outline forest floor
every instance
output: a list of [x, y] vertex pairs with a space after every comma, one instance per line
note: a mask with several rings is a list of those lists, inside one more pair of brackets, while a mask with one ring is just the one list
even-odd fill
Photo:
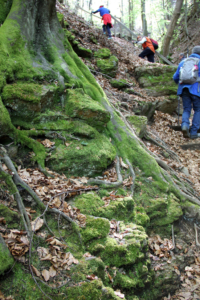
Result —
[[[118, 72], [115, 78], [118, 80], [124, 79], [131, 83], [134, 82], [134, 89], [138, 94], [138, 96], [130, 95], [111, 86], [108, 79], [98, 72], [94, 57], [89, 61], [86, 59], [82, 58], [83, 62], [91, 69], [97, 81], [104, 90], [111, 103], [116, 106], [122, 104], [121, 109], [121, 113], [125, 115], [132, 112], [132, 106], [135, 100], [139, 101], [152, 102], [159, 99], [161, 100], [165, 97], [151, 97], [146, 94], [144, 89], [140, 88], [134, 76], [134, 69], [139, 66], [144, 65], [148, 68], [152, 66], [148, 61], [137, 58], [142, 49], [130, 42], [113, 36], [112, 40], [108, 40], [106, 36], [102, 34], [102, 31], [92, 26], [79, 17], [66, 11], [60, 4], [56, 9], [64, 15], [66, 20], [70, 24], [70, 28], [75, 32], [76, 38], [84, 47], [96, 51], [103, 47], [109, 48], [113, 54], [117, 56], [119, 60]], [[149, 124], [147, 129], [151, 136], [157, 140], [165, 143], [167, 148], [178, 154], [181, 163], [174, 161], [171, 157], [167, 158], [163, 156], [163, 149], [147, 140], [143, 139], [143, 141], [149, 149], [162, 159], [168, 165], [180, 176], [188, 181], [196, 191], [199, 196], [200, 192], [200, 178], [199, 174], [200, 168], [200, 140], [191, 140], [183, 137], [182, 132], [173, 130], [171, 126], [178, 126], [178, 116], [176, 111], [173, 116], [156, 110], [153, 123]], [[178, 299], [185, 300], [200, 299], [200, 252], [195, 243], [195, 232], [192, 227], [182, 223], [182, 228], [187, 239], [189, 247], [185, 251], [193, 250], [195, 254], [195, 263], [186, 267], [184, 272], [180, 272], [177, 267], [176, 272], [179, 272], [181, 280], [181, 285], [174, 295], [169, 295], [162, 300]], [[90, 39], [91, 34], [98, 40], [97, 44], [92, 43]], [[183, 150], [182, 145], [190, 145], [189, 149]], [[160, 65], [159, 57], [155, 56], [155, 61]], [[187, 176], [182, 172], [183, 168], [187, 170]], [[197, 148], [191, 146], [198, 144]], [[191, 114], [190, 122], [193, 120]], [[181, 125], [181, 115], [179, 121]], [[124, 101], [127, 105], [123, 106]]]

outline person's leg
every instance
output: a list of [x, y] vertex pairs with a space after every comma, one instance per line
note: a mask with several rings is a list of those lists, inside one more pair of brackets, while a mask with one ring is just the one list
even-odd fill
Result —
[[190, 94], [188, 89], [186, 87], [184, 90], [183, 88], [182, 96], [183, 108], [184, 110], [182, 116], [182, 122], [181, 126], [184, 137], [189, 137], [189, 128], [190, 124], [189, 119], [191, 113], [192, 105], [192, 101], [191, 94]]
[[103, 30], [103, 33], [106, 34], [106, 25], [104, 25], [102, 26]]
[[200, 126], [200, 97], [193, 95], [191, 95], [192, 101], [194, 112], [193, 121], [192, 119], [192, 124], [190, 132], [191, 137], [196, 136], [197, 134], [197, 132]]
[[147, 55], [147, 57], [148, 61], [154, 63], [154, 55], [153, 51], [149, 50], [151, 51], [151, 53]]
[[106, 27], [109, 39], [110, 37], [111, 39], [111, 32], [109, 24], [107, 24]]
[[149, 50], [152, 52], [149, 48], [147, 48], [143, 50], [139, 55], [139, 57], [145, 59], [143, 58], [149, 54]]

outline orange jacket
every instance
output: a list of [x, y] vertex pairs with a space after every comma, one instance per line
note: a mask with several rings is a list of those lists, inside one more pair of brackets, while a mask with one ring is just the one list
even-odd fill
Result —
[[151, 50], [155, 53], [155, 50], [151, 41], [147, 36], [146, 38], [146, 42], [142, 44], [143, 49], [146, 49], [148, 46], [150, 49]]

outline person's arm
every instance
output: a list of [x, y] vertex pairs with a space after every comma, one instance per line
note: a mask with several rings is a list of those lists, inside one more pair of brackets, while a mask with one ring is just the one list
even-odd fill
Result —
[[97, 13], [98, 11], [99, 13], [99, 9], [95, 11], [92, 11], [93, 14]]
[[176, 81], [174, 82], [178, 84], [179, 82], [179, 75], [180, 67], [180, 63], [179, 65], [174, 75], [173, 76], [173, 80]]
[[143, 36], [142, 40], [137, 42], [137, 44], [142, 44], [146, 42], [147, 41], [145, 36], [144, 38]]

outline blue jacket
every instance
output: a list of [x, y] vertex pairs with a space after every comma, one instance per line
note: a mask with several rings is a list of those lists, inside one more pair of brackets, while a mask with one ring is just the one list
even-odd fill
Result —
[[[173, 79], [178, 85], [177, 95], [181, 95], [182, 93], [183, 88], [188, 88], [190, 93], [199, 97], [200, 97], [200, 83], [197, 82], [193, 84], [179, 84], [179, 73], [180, 69], [183, 65], [184, 64], [184, 60], [182, 60], [179, 64], [178, 68], [174, 75], [173, 74]], [[192, 57], [199, 58], [200, 60], [200, 55], [193, 53], [193, 54], [189, 56]], [[199, 71], [198, 75], [200, 78], [200, 62], [199, 65]]]
[[103, 8], [100, 8], [94, 12], [92, 13], [95, 13], [100, 12], [100, 16], [103, 16], [105, 14], [109, 14], [110, 12], [110, 10], [106, 8], [102, 7]]

